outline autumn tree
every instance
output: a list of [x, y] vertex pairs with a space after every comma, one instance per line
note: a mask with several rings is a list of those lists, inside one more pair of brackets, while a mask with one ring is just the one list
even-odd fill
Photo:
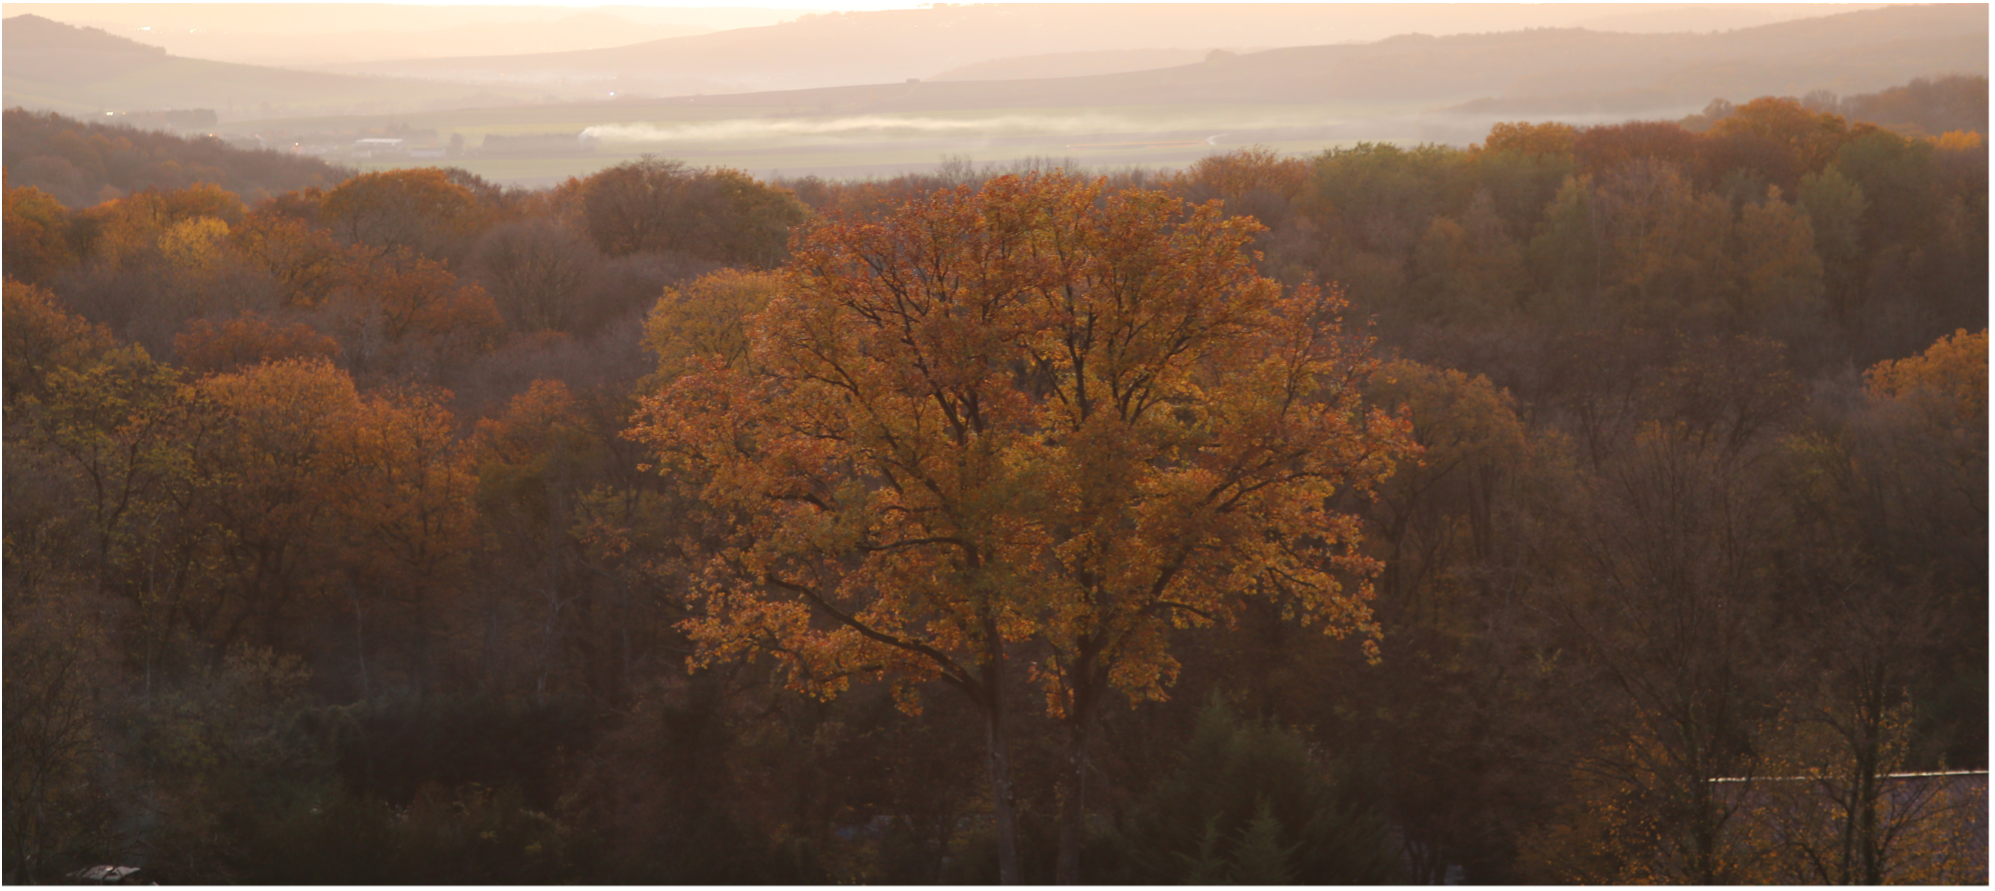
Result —
[[1793, 153], [1804, 169], [1820, 169], [1835, 157], [1835, 149], [1840, 149], [1848, 129], [1839, 116], [1812, 112], [1794, 100], [1772, 96], [1764, 96], [1745, 104], [1712, 126], [1713, 134], [1751, 134], [1777, 142]]
[[176, 352], [183, 367], [200, 372], [231, 371], [273, 360], [310, 357], [333, 359], [339, 351], [337, 342], [301, 323], [282, 326], [258, 315], [246, 315], [217, 322], [197, 319], [175, 338]]
[[1525, 275], [1524, 248], [1507, 236], [1488, 192], [1479, 192], [1461, 218], [1435, 216], [1414, 251], [1412, 293], [1424, 322], [1494, 321], [1517, 309]]
[[1804, 563], [1811, 599], [1798, 624], [1814, 686], [1795, 689], [1781, 717], [1773, 767], [1783, 779], [1767, 786], [1773, 802], [1755, 807], [1743, 829], [1780, 843], [1784, 869], [1793, 879], [1838, 884], [1877, 884], [1915, 879], [1911, 868], [1940, 851], [1927, 837], [1947, 824], [1962, 825], [1944, 798], [1952, 779], [1892, 777], [1912, 767], [1913, 724], [1922, 716], [1907, 687], [1929, 660], [1947, 604], [1930, 584], [1897, 586], [1862, 569], [1842, 551], [1822, 550], [1818, 542]]
[[1310, 170], [1307, 161], [1295, 158], [1284, 158], [1265, 146], [1255, 146], [1226, 154], [1209, 156], [1198, 161], [1181, 176], [1185, 185], [1210, 191], [1222, 199], [1237, 201], [1256, 191], [1264, 190], [1283, 201], [1290, 200], [1303, 193], [1308, 184]]
[[547, 690], [566, 627], [575, 620], [579, 549], [572, 536], [583, 464], [593, 452], [592, 438], [568, 388], [556, 381], [536, 381], [498, 416], [480, 421], [469, 445], [478, 481], [478, 526], [491, 543], [489, 561], [508, 566], [500, 584], [487, 586], [482, 593], [494, 603], [478, 618], [497, 629], [505, 599], [526, 601], [518, 611], [539, 621], [523, 623], [535, 628], [522, 648], [528, 657], [493, 660], [483, 673], [498, 682], [508, 673], [531, 677], [535, 690]]
[[431, 168], [371, 172], [348, 180], [326, 194], [319, 213], [322, 220], [344, 240], [385, 249], [407, 248], [433, 258], [468, 234], [480, 223], [480, 210], [472, 191], [453, 181], [447, 171]]
[[[1596, 835], [1595, 850], [1605, 861], [1567, 879], [1704, 883], [1738, 881], [1745, 852], [1729, 826], [1765, 771], [1752, 737], [1753, 687], [1777, 661], [1775, 642], [1766, 638], [1764, 580], [1764, 518], [1748, 516], [1768, 500], [1761, 494], [1744, 492], [1702, 453], [1654, 425], [1634, 444], [1629, 462], [1612, 468], [1593, 509], [1572, 520], [1582, 524], [1573, 587], [1547, 598], [1579, 659], [1568, 669], [1577, 685], [1566, 694], [1585, 718], [1569, 729], [1591, 743], [1576, 759], [1574, 799], [1565, 806], [1567, 830]], [[1717, 778], [1743, 778], [1736, 796], [1714, 786]], [[1552, 849], [1541, 838], [1527, 846]]]
[[157, 490], [168, 486], [184, 456], [176, 446], [176, 372], [148, 358], [142, 349], [128, 346], [106, 352], [89, 362], [50, 370], [39, 396], [18, 403], [27, 418], [21, 439], [61, 456], [79, 472], [96, 547], [99, 592], [115, 585], [120, 546], [130, 544], [129, 530], [121, 528], [128, 512], [138, 512]]
[[[372, 634], [391, 643], [383, 649], [402, 654], [414, 679], [423, 687], [435, 682], [439, 655], [435, 644], [472, 541], [476, 477], [455, 436], [455, 419], [445, 405], [449, 393], [429, 388], [404, 388], [363, 399], [351, 414], [326, 418], [320, 430], [320, 463], [329, 467], [323, 495], [338, 527], [339, 589], [359, 620], [371, 606], [378, 626]], [[365, 672], [369, 641], [360, 637], [355, 648]]]
[[[58, 881], [77, 859], [98, 857], [114, 845], [117, 793], [99, 768], [107, 751], [100, 710], [113, 695], [121, 653], [109, 626], [108, 589], [129, 593], [124, 583], [161, 516], [156, 508], [173, 464], [158, 402], [173, 389], [173, 376], [102, 328], [66, 313], [49, 291], [8, 278], [4, 290], [5, 447], [0, 462], [5, 481], [4, 542], [0, 542], [0, 573], [4, 573], [4, 656], [4, 759], [4, 846], [0, 864], [7, 882]], [[143, 596], [138, 610], [124, 612], [126, 627], [149, 625]]]
[[89, 252], [100, 262], [115, 262], [128, 253], [153, 249], [163, 234], [179, 223], [209, 217], [230, 226], [243, 219], [245, 209], [240, 199], [214, 185], [201, 183], [184, 189], [172, 190], [150, 189], [98, 205], [83, 212], [82, 217], [91, 233]]
[[571, 205], [593, 242], [607, 255], [673, 251], [721, 263], [769, 267], [781, 262], [790, 229], [804, 221], [808, 211], [787, 190], [763, 185], [744, 173], [729, 169], [691, 169], [679, 162], [647, 158], [614, 166], [566, 189]]
[[4, 258], [7, 275], [28, 282], [42, 282], [58, 270], [74, 264], [78, 258], [72, 240], [71, 213], [51, 196], [37, 188], [5, 186], [4, 191]]
[[628, 401], [601, 392], [573, 391], [558, 381], [539, 380], [518, 395], [495, 417], [481, 420], [467, 445], [477, 477], [477, 524], [486, 544], [478, 566], [490, 579], [465, 600], [490, 631], [479, 636], [489, 643], [478, 673], [498, 687], [508, 678], [540, 695], [559, 690], [614, 709], [624, 708], [649, 679], [645, 668], [660, 640], [679, 641], [669, 623], [683, 617], [673, 598], [686, 571], [672, 544], [680, 527], [678, 503], [660, 498], [658, 481], [634, 474], [636, 445], [615, 435], [628, 422]]
[[[1588, 772], [1619, 790], [1608, 794], [1582, 792], [1574, 826], [1591, 827], [1602, 850], [1624, 859], [1618, 867], [1595, 866], [1589, 878], [1692, 878], [1729, 872], [1733, 880], [1826, 882], [1935, 881], [1962, 866], [1949, 827], [1962, 827], [1956, 778], [1893, 779], [1893, 771], [1954, 763], [1985, 750], [1985, 511], [1979, 505], [1985, 477], [1985, 343], [1981, 335], [1961, 332], [1920, 356], [1881, 364], [1868, 374], [1872, 398], [1827, 415], [1813, 430], [1794, 424], [1799, 388], [1781, 372], [1776, 344], [1745, 339], [1691, 345], [1647, 397], [1682, 446], [1713, 453], [1713, 469], [1668, 484], [1673, 497], [1706, 501], [1683, 520], [1669, 520], [1655, 484], [1610, 467], [1619, 502], [1653, 516], [1614, 550], [1639, 558], [1645, 569], [1590, 574], [1623, 591], [1594, 627], [1620, 626], [1607, 677], [1649, 713], [1680, 716], [1616, 739], [1615, 751], [1591, 755]], [[1701, 592], [1694, 573], [1673, 572], [1659, 554], [1686, 551], [1683, 530], [1724, 530], [1694, 554], [1698, 572], [1726, 572], [1734, 578]], [[1646, 430], [1634, 447], [1640, 463], [1663, 471], [1657, 435]], [[1930, 436], [1949, 425], [1969, 436], [1956, 452]], [[1710, 662], [1740, 630], [1754, 639], [1750, 648]], [[1623, 522], [1610, 513], [1588, 514], [1587, 525], [1606, 534]], [[1640, 664], [1657, 652], [1672, 652], [1661, 671]], [[1669, 592], [1661, 610], [1647, 588]], [[1684, 691], [1707, 698], [1692, 711]], [[1698, 758], [1717, 759], [1685, 776]], [[1737, 672], [1728, 683], [1714, 668]]]
[[500, 225], [484, 235], [473, 254], [473, 267], [500, 311], [516, 331], [529, 332], [544, 330], [576, 331], [600, 319], [589, 319], [585, 302], [586, 292], [603, 258], [585, 239], [550, 221], [537, 218]]
[[1254, 273], [1246, 247], [1259, 224], [1152, 192], [1121, 192], [1056, 174], [1008, 177], [931, 196], [876, 224], [834, 219], [800, 235], [781, 291], [749, 332], [755, 374], [709, 359], [642, 408], [630, 433], [659, 449], [664, 462], [707, 480], [704, 498], [728, 526], [695, 597], [699, 617], [686, 623], [702, 664], [763, 653], [774, 656], [794, 687], [830, 697], [856, 679], [890, 678], [907, 709], [919, 708], [915, 684], [935, 678], [967, 695], [984, 718], [1002, 881], [1021, 880], [1009, 749], [1013, 720], [1005, 694], [1021, 663], [1064, 728], [1059, 879], [1076, 882], [1089, 739], [1110, 695], [1162, 700], [1179, 667], [1169, 652], [1173, 628], [1227, 623], [1251, 598], [1271, 598], [1288, 618], [1339, 635], [1378, 636], [1367, 603], [1378, 562], [1360, 552], [1360, 523], [1326, 506], [1333, 492], [1370, 489], [1410, 449], [1404, 424], [1360, 402], [1360, 385], [1372, 366], [1361, 341], [1340, 332], [1337, 295], [1306, 286], [1291, 293]]
[[1423, 145], [1407, 148], [1381, 143], [1363, 143], [1327, 151], [1312, 160], [1309, 192], [1295, 203], [1295, 231], [1262, 238], [1269, 257], [1263, 268], [1288, 280], [1299, 280], [1298, 268], [1338, 282], [1356, 314], [1375, 317], [1382, 332], [1394, 332], [1410, 322], [1406, 299], [1415, 249], [1435, 215], [1457, 212], [1467, 196], [1452, 188], [1467, 154], [1445, 146]]
[[[1850, 535], [1846, 549], [1864, 555], [1865, 563], [1891, 583], [1878, 588], [1918, 593], [1930, 586], [1936, 631], [1925, 639], [1923, 680], [1913, 686], [1932, 710], [1924, 717], [1946, 736], [1942, 757], [1953, 763], [1971, 763], [1987, 745], [1987, 625], [1988, 339], [1985, 330], [1943, 336], [1919, 355], [1878, 364], [1865, 376], [1872, 399], [1836, 448], [1820, 456], [1822, 463], [1837, 462], [1826, 479], [1835, 480], [1837, 511]], [[1882, 654], [1897, 660], [1910, 654], [1901, 649]]]
[[327, 231], [273, 211], [259, 210], [248, 215], [228, 232], [229, 240], [244, 263], [269, 275], [276, 284], [280, 301], [286, 306], [308, 308], [319, 306], [340, 282], [349, 259], [367, 255], [365, 249], [344, 247]]
[[1794, 342], [1825, 339], [1803, 336], [1826, 321], [1822, 260], [1816, 250], [1812, 224], [1806, 211], [1782, 201], [1779, 187], [1768, 187], [1761, 201], [1744, 206], [1735, 225], [1734, 257], [1739, 278], [1732, 290], [1727, 316], [1728, 326], [1737, 332], [1769, 331]]
[[353, 365], [367, 371], [421, 369], [427, 366], [451, 366], [489, 350], [505, 324], [488, 293], [477, 283], [464, 283], [443, 263], [400, 248], [376, 255], [359, 254], [350, 259], [343, 271], [342, 285], [333, 292], [328, 303], [329, 329], [336, 333]]
[[1862, 191], [1834, 166], [1820, 173], [1803, 176], [1796, 197], [1796, 206], [1807, 213], [1815, 245], [1815, 251], [1823, 268], [1824, 295], [1830, 320], [1847, 329], [1859, 324], [1862, 316], [1857, 310], [1859, 287], [1857, 272], [1862, 258], [1861, 225], [1868, 205]]
[[[1734, 311], [1734, 262], [1727, 249], [1733, 226], [1731, 206], [1719, 196], [1698, 191], [1673, 163], [1640, 156], [1621, 163], [1597, 180], [1584, 176], [1568, 180], [1546, 211], [1544, 222], [1529, 249], [1544, 287], [1530, 302], [1534, 315], [1557, 324], [1596, 327], [1626, 324], [1664, 327], [1714, 325]], [[1779, 288], [1802, 273], [1772, 254], [1793, 244], [1791, 214], [1767, 214], [1764, 236], [1769, 300], [1799, 300]]]
[[1454, 205], [1447, 176], [1461, 159], [1460, 153], [1442, 146], [1426, 145], [1405, 149], [1387, 143], [1362, 143], [1354, 147], [1329, 151], [1315, 159], [1314, 185], [1317, 196], [1325, 203], [1341, 239], [1397, 262], [1410, 254], [1428, 220]]
[[1697, 143], [1696, 136], [1675, 123], [1659, 121], [1633, 121], [1620, 124], [1589, 127], [1576, 132], [1572, 144], [1573, 154], [1582, 172], [1599, 176], [1629, 162], [1646, 158], [1661, 162], [1684, 164], [1693, 159]]
[[1223, 201], [1230, 214], [1251, 216], [1278, 230], [1291, 214], [1293, 205], [1308, 194], [1312, 172], [1309, 163], [1301, 158], [1284, 158], [1265, 146], [1255, 146], [1221, 155], [1212, 155], [1199, 160], [1171, 182], [1175, 190], [1190, 201], [1199, 202], [1216, 198]]
[[1791, 98], [1761, 97], [1734, 109], [1733, 113], [1712, 125], [1707, 142], [1714, 147], [1723, 145], [1727, 138], [1750, 137], [1776, 148], [1769, 158], [1770, 164], [1761, 171], [1770, 182], [1790, 191], [1795, 188], [1802, 173], [1819, 172], [1833, 159], [1848, 134], [1844, 119], [1836, 115], [1810, 111]]
[[1505, 124], [1493, 126], [1490, 137], [1479, 150], [1468, 151], [1466, 176], [1474, 185], [1477, 196], [1487, 194], [1509, 237], [1527, 243], [1562, 183], [1578, 169], [1571, 148], [1573, 132], [1560, 132], [1557, 125], [1548, 124], [1526, 130], [1527, 125], [1516, 125], [1519, 129], [1504, 133]]
[[1415, 441], [1422, 449], [1422, 460], [1404, 464], [1380, 490], [1376, 510], [1384, 529], [1379, 542], [1389, 549], [1384, 586], [1397, 608], [1435, 622], [1431, 591], [1451, 563], [1486, 563], [1499, 559], [1498, 540], [1503, 531], [1496, 522], [1495, 507], [1506, 476], [1522, 472], [1531, 461], [1523, 424], [1517, 416], [1514, 399], [1482, 378], [1402, 360], [1383, 364], [1370, 383], [1368, 396], [1383, 405], [1407, 405]]
[[93, 362], [120, 345], [110, 331], [67, 312], [52, 293], [43, 288], [7, 279], [4, 283], [4, 314], [0, 316], [0, 332], [4, 332], [4, 359], [5, 399], [10, 406], [19, 395], [41, 392], [50, 375], [60, 368], [77, 368]]
[[1982, 461], [1986, 454], [1987, 384], [1988, 331], [1970, 333], [1963, 329], [1939, 340], [1917, 357], [1879, 363], [1865, 374], [1871, 390], [1879, 396], [1914, 400], [1937, 428], [1947, 428], [1972, 438], [1978, 436]]
[[1528, 122], [1500, 122], [1493, 125], [1481, 149], [1490, 152], [1515, 151], [1527, 154], [1570, 155], [1579, 132], [1569, 124], [1554, 122], [1535, 124]]
[[21, 484], [34, 479], [15, 470], [24, 450], [10, 445], [4, 457], [9, 494], [4, 545], [4, 650], [0, 686], [5, 695], [3, 785], [0, 812], [4, 812], [4, 854], [0, 854], [0, 866], [8, 883], [58, 882], [74, 861], [111, 849], [117, 793], [93, 767], [104, 755], [102, 726], [94, 719], [106, 692], [115, 655], [105, 638], [101, 616], [82, 595], [89, 583], [63, 570], [59, 556], [64, 546], [83, 544], [61, 535], [61, 524], [28, 514]]
[[669, 382], [685, 371], [688, 360], [697, 357], [716, 357], [730, 368], [744, 368], [749, 360], [748, 319], [765, 308], [771, 296], [779, 290], [782, 279], [776, 274], [722, 269], [679, 287], [668, 287], [645, 321], [644, 345], [660, 362], [654, 380], [661, 383]]

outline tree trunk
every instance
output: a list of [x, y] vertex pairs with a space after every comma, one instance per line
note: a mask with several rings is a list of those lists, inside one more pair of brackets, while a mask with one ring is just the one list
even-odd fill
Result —
[[1060, 830], [1055, 883], [1063, 885], [1080, 884], [1079, 861], [1085, 815], [1084, 794], [1087, 769], [1087, 750], [1092, 722], [1085, 716], [1076, 716], [1078, 720], [1070, 729], [1070, 738], [1064, 771], [1065, 775], [1061, 797]]
[[998, 671], [986, 669], [988, 702], [984, 703], [987, 726], [987, 749], [1001, 884], [1009, 885], [1022, 884], [1017, 837], [1017, 824], [1009, 760], [1009, 734]]
[[1068, 715], [1069, 736], [1060, 799], [1060, 828], [1055, 882], [1068, 885], [1081, 883], [1079, 863], [1085, 819], [1085, 791], [1088, 768], [1088, 752], [1098, 708], [1108, 679], [1093, 664], [1098, 649], [1092, 645], [1085, 648], [1081, 662], [1074, 671], [1073, 692]]
[[1884, 715], [1884, 701], [1881, 684], [1872, 684], [1866, 693], [1860, 714], [1859, 742], [1855, 766], [1859, 826], [1857, 830], [1862, 871], [1861, 884], [1880, 885], [1884, 883], [1882, 852], [1884, 846], [1878, 823], [1879, 800], [1882, 794], [1880, 754]]
[[371, 699], [371, 688], [366, 661], [366, 648], [364, 634], [364, 612], [359, 598], [349, 585], [348, 594], [354, 610], [356, 637], [356, 658], [362, 690], [361, 700], [365, 701]]

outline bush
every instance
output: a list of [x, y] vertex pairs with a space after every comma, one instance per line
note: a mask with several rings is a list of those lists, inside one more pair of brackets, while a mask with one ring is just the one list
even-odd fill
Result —
[[1138, 807], [1121, 834], [1125, 881], [1136, 883], [1234, 883], [1377, 884], [1399, 881], [1400, 869], [1388, 846], [1384, 822], [1344, 769], [1318, 767], [1302, 739], [1269, 722], [1243, 722], [1217, 701], [1203, 712], [1181, 768], [1159, 784]]

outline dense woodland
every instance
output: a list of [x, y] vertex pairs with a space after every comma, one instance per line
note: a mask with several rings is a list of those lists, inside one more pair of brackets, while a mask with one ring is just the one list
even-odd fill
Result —
[[[34, 116], [35, 164], [127, 177], [100, 203], [22, 183], [10, 111], [5, 230], [5, 880], [41, 883], [94, 863], [135, 863], [167, 882], [1436, 882], [1986, 881], [1986, 779], [1906, 784], [1886, 773], [1987, 768], [1987, 148], [1980, 133], [1862, 125], [1792, 99], [1763, 98], [1680, 123], [1500, 124], [1474, 147], [1362, 145], [1298, 159], [1243, 149], [1171, 174], [973, 169], [866, 182], [782, 181], [646, 159], [540, 191], [501, 188], [458, 170], [288, 171], [276, 155], [203, 147], [215, 172], [118, 173], [104, 129]], [[1035, 608], [921, 646], [981, 654], [983, 673], [916, 651], [914, 614], [961, 595], [903, 529], [918, 499], [853, 445], [861, 403], [889, 430], [961, 444], [987, 415], [1080, 411], [1078, 358], [963, 371], [1011, 342], [995, 309], [968, 322], [897, 289], [900, 276], [961, 282], [975, 299], [1033, 288], [1161, 301], [1184, 336], [1126, 362], [1159, 370], [1129, 393], [1168, 392], [1161, 445], [1075, 420], [1072, 442], [1017, 434], [978, 472], [1100, 506], [1093, 525], [1043, 546], [1008, 521], [1061, 509], [969, 480], [920, 482], [1032, 562], [980, 571], [974, 589], [1039, 592]], [[1255, 454], [1300, 442], [1287, 471], [1237, 489], [1253, 508], [1225, 523], [1169, 499], [1202, 465], [1170, 454]], [[1127, 620], [1045, 592], [1106, 590], [1124, 576], [1181, 598]], [[914, 366], [957, 370], [931, 401], [865, 402]], [[850, 615], [795, 573], [825, 574], [870, 611]], [[1131, 345], [1157, 335], [1119, 309], [1088, 305]], [[1174, 564], [1148, 552], [1175, 535], [1195, 538]], [[1080, 336], [1072, 310], [1029, 331]], [[978, 386], [1026, 400], [971, 406]]]

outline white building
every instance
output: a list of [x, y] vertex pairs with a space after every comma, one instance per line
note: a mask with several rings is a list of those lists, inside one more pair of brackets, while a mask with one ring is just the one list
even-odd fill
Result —
[[406, 140], [398, 138], [363, 138], [354, 141], [350, 155], [355, 158], [369, 158], [377, 156], [389, 156], [406, 154]]

